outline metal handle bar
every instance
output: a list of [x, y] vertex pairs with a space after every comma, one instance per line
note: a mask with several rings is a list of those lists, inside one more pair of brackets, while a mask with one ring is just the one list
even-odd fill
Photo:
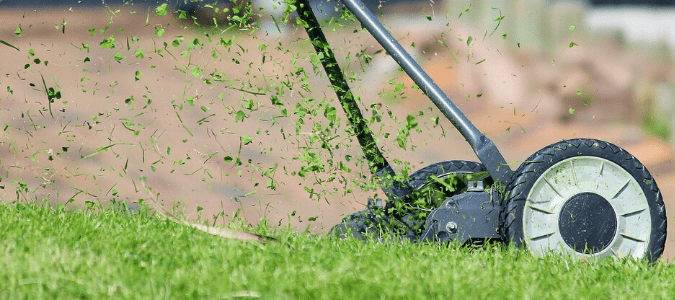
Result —
[[477, 129], [474, 125], [436, 84], [428, 75], [403, 48], [381, 23], [366, 7], [361, 0], [341, 0], [346, 7], [351, 11], [360, 22], [389, 54], [451, 122], [469, 143], [481, 162], [485, 165], [493, 179], [508, 183], [511, 178], [512, 171], [501, 154], [492, 141]]

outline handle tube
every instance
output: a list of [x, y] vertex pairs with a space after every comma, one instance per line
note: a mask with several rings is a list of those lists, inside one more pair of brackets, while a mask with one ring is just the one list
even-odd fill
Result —
[[493, 143], [483, 134], [476, 127], [435, 83], [428, 75], [404, 49], [375, 16], [365, 6], [361, 0], [342, 0], [343, 4], [350, 10], [361, 23], [429, 98], [451, 122], [468, 142], [476, 154], [495, 180], [500, 180], [505, 183], [509, 182], [512, 172], [502, 155]]
[[355, 16], [379, 43], [413, 80], [430, 99], [464, 136], [472, 147], [478, 145], [481, 133], [448, 97], [435, 83], [428, 75], [403, 48], [381, 23], [365, 6], [361, 0], [341, 0], [344, 4]]

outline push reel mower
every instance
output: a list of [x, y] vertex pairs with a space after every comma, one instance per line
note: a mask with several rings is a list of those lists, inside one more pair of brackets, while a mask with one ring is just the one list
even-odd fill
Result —
[[[571, 139], [551, 144], [533, 154], [513, 172], [493, 142], [480, 132], [402, 47], [360, 0], [340, 0], [457, 129], [471, 146], [480, 162], [450, 161], [435, 163], [416, 171], [406, 180], [394, 180], [395, 172], [378, 148], [320, 26], [307, 0], [296, 0], [297, 10], [310, 39], [333, 86], [374, 175], [379, 179], [383, 192], [388, 198], [386, 209], [377, 209], [376, 205], [369, 205], [368, 209], [348, 216], [330, 231], [341, 236], [349, 234], [359, 237], [368, 232], [378, 230], [378, 224], [402, 224], [406, 229], [401, 235], [414, 241], [455, 242], [462, 244], [475, 241], [496, 240], [512, 244], [540, 256], [550, 253], [559, 253], [582, 257], [586, 256], [645, 259], [653, 262], [663, 254], [666, 237], [666, 219], [664, 202], [654, 179], [642, 163], [630, 153], [611, 143], [593, 139]], [[410, 215], [397, 214], [391, 203], [405, 203], [421, 191], [435, 192], [437, 204], [427, 213], [426, 220], [416, 220]], [[443, 180], [458, 175], [469, 180], [459, 181], [461, 187], [451, 192], [443, 192], [435, 186]]]

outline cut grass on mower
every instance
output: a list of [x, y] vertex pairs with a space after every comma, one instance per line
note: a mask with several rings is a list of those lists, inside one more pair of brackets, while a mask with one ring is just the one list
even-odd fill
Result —
[[[131, 215], [112, 208], [72, 211], [61, 206], [30, 204], [0, 205], [0, 298], [83, 299], [115, 298], [120, 299], [209, 299], [252, 297], [271, 299], [371, 299], [380, 298], [416, 299], [420, 298], [499, 299], [674, 299], [675, 265], [660, 262], [650, 265], [642, 261], [582, 261], [556, 256], [536, 258], [526, 252], [493, 245], [480, 249], [401, 242], [366, 242], [295, 233], [286, 227], [275, 232], [263, 225], [246, 229], [260, 234], [273, 236], [278, 242], [245, 242], [222, 238], [143, 212]], [[241, 220], [234, 220], [233, 224], [242, 224]]]

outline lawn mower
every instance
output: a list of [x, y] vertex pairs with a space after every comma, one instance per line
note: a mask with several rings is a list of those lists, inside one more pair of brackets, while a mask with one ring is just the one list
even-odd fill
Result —
[[[513, 171], [493, 142], [481, 133], [403, 48], [361, 0], [341, 0], [344, 5], [449, 120], [469, 143], [480, 162], [454, 160], [435, 163], [414, 172], [407, 178], [400, 179], [380, 151], [339, 66], [308, 0], [296, 0], [296, 5], [299, 16], [327, 74], [373, 174], [387, 198], [384, 208], [378, 201], [369, 201], [367, 209], [345, 217], [342, 222], [331, 229], [331, 233], [340, 236], [350, 234], [358, 238], [372, 232], [379, 233], [392, 224], [402, 225], [399, 236], [415, 241], [465, 244], [480, 241], [500, 241], [541, 256], [553, 253], [581, 257], [604, 257], [645, 259], [652, 262], [663, 254], [666, 237], [666, 217], [663, 199], [655, 180], [640, 161], [622, 148], [605, 141], [581, 138], [561, 141], [547, 146], [533, 154]], [[415, 217], [413, 202], [423, 194], [428, 197], [427, 203], [434, 206], [424, 211], [424, 220]], [[445, 188], [445, 179], [454, 179], [455, 188]]]

